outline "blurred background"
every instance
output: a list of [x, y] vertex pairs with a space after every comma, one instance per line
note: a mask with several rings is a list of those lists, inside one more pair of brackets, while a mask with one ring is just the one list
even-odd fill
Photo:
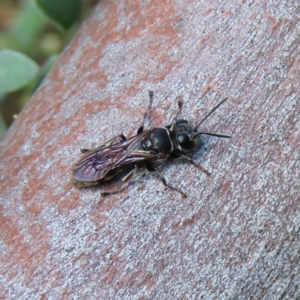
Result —
[[0, 3], [0, 139], [1, 139], [20, 111], [37, 88], [53, 65], [65, 46], [75, 33], [82, 21], [89, 15], [93, 8], [98, 2], [98, 0], [14, 0], [1, 0]]

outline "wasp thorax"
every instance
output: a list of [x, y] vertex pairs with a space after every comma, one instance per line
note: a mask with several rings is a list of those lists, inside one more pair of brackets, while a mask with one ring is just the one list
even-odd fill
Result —
[[148, 151], [155, 150], [153, 151], [166, 152], [170, 152], [172, 148], [172, 143], [167, 129], [165, 128], [155, 128], [155, 129], [151, 131], [147, 138], [143, 140], [142, 145], [143, 143], [143, 149]]

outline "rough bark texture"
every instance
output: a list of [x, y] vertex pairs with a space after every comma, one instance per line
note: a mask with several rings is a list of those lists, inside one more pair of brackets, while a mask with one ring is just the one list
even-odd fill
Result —
[[[299, 1], [199, 1], [177, 0], [169, 1], [107, 0], [101, 2], [70, 44], [46, 80], [26, 106], [1, 143], [0, 155], [1, 203], [1, 293], [4, 299], [267, 299], [300, 299], [299, 246], [300, 214], [299, 201], [300, 109], [299, 96], [300, 88]], [[116, 134], [134, 135], [148, 106], [148, 90], [155, 91], [150, 126], [167, 125], [177, 113], [177, 96], [184, 100], [182, 116], [196, 124], [214, 106], [226, 96], [229, 100], [202, 126], [202, 130], [232, 135], [232, 140], [205, 137], [205, 147], [194, 156], [194, 160], [212, 173], [210, 178], [188, 163], [165, 164], [160, 170], [170, 184], [177, 186], [190, 196], [184, 200], [180, 194], [164, 187], [157, 177], [144, 171], [129, 188], [113, 196], [101, 198], [99, 187], [80, 189], [73, 187], [69, 180], [71, 164], [79, 157], [79, 149], [98, 146]]]

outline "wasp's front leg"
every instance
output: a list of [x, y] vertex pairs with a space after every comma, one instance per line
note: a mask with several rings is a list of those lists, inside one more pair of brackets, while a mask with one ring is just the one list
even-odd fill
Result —
[[205, 169], [200, 165], [196, 164], [190, 157], [183, 155], [171, 155], [171, 159], [172, 158], [176, 160], [180, 160], [184, 159], [188, 161], [197, 168], [203, 172], [208, 176], [212, 175]]

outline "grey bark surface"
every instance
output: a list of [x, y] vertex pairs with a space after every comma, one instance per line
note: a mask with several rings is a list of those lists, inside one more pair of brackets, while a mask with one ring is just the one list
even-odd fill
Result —
[[[27, 105], [1, 142], [0, 152], [1, 208], [1, 290], [0, 295], [6, 299], [295, 299], [300, 299], [299, 248], [300, 210], [299, 206], [300, 72], [300, 30], [298, 1], [228, 1], [224, 2], [202, 1], [119, 1], [100, 1], [92, 16], [86, 21], [46, 80]], [[231, 140], [204, 137], [205, 146], [193, 156], [195, 162], [212, 173], [209, 177], [188, 163], [168, 163], [159, 169], [168, 182], [188, 194], [188, 199], [164, 187], [157, 177], [142, 170], [128, 189], [109, 197], [101, 198], [101, 187], [78, 189], [70, 183], [71, 166], [79, 157], [81, 148], [97, 147], [117, 134], [134, 135], [141, 122], [148, 103], [148, 90], [155, 91], [149, 126], [168, 125], [176, 114], [178, 96], [184, 101], [182, 117], [196, 124], [222, 99], [229, 98], [202, 126], [200, 130], [231, 135]]]

